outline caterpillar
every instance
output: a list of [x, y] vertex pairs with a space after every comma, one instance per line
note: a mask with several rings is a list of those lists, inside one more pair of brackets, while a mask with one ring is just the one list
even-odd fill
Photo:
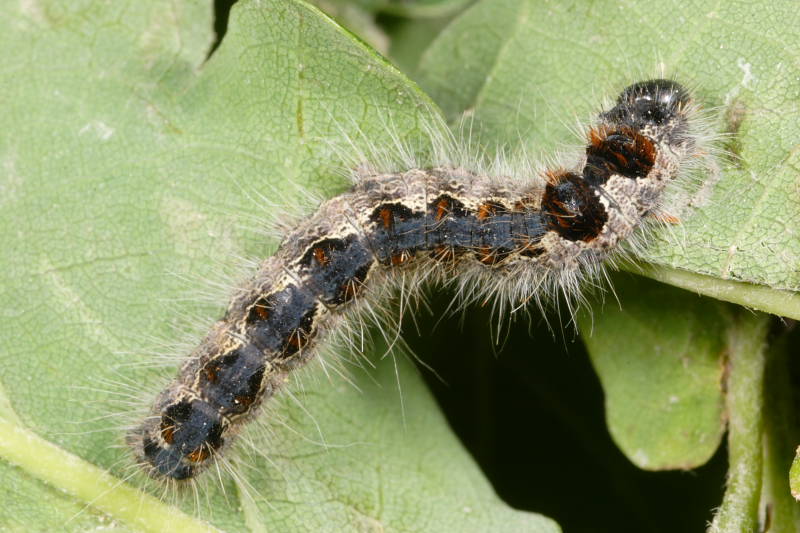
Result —
[[336, 331], [342, 319], [359, 312], [361, 296], [412, 271], [446, 283], [461, 279], [473, 279], [481, 299], [502, 292], [498, 287], [514, 287], [503, 292], [515, 302], [524, 302], [556, 289], [575, 294], [579, 280], [596, 274], [602, 265], [625, 251], [620, 246], [649, 215], [658, 214], [665, 187], [682, 172], [699, 151], [692, 116], [697, 107], [685, 87], [669, 79], [654, 79], [629, 85], [588, 131], [586, 147], [579, 164], [571, 168], [553, 168], [521, 180], [486, 174], [455, 166], [413, 168], [399, 172], [359, 174], [352, 189], [323, 203], [284, 237], [275, 254], [263, 261], [254, 276], [237, 291], [226, 312], [181, 366], [177, 377], [156, 397], [148, 416], [125, 437], [137, 460], [153, 478], [181, 481], [195, 478], [215, 460], [259, 410], [260, 406], [281, 388], [289, 373], [311, 360], [323, 338]]

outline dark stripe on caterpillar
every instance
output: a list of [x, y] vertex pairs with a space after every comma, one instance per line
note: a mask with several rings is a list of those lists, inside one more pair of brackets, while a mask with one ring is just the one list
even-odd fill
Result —
[[[587, 265], [596, 265], [617, 249], [619, 242], [629, 237], [645, 215], [657, 207], [662, 190], [696, 149], [688, 133], [691, 101], [685, 88], [670, 80], [651, 80], [629, 86], [589, 132], [585, 156], [579, 168], [548, 170], [545, 180], [533, 175], [529, 182], [510, 182], [452, 167], [421, 169], [363, 177], [350, 191], [328, 201], [286, 237], [273, 257], [266, 259], [256, 274], [238, 293], [225, 314], [182, 367], [178, 376], [156, 399], [149, 417], [126, 437], [138, 459], [152, 476], [180, 480], [192, 478], [207, 467], [258, 409], [284, 382], [288, 372], [310, 360], [323, 333], [336, 326], [335, 320], [352, 312], [360, 294], [370, 290], [373, 280], [385, 279], [402, 268], [427, 268], [449, 281], [476, 269], [513, 283], [521, 279], [551, 280], [551, 286]], [[521, 288], [531, 297], [544, 283]]]

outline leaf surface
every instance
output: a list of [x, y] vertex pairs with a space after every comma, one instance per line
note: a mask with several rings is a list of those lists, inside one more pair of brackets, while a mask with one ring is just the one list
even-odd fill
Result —
[[608, 428], [617, 445], [640, 468], [651, 470], [692, 468], [706, 463], [718, 447], [724, 430], [723, 389], [726, 320], [723, 305], [711, 299], [699, 299], [692, 294], [641, 278], [616, 276], [616, 289], [623, 295], [636, 295], [624, 299], [624, 306], [611, 299], [596, 309], [595, 325], [587, 312], [582, 315], [580, 323], [584, 331], [592, 331], [583, 338], [605, 391]]

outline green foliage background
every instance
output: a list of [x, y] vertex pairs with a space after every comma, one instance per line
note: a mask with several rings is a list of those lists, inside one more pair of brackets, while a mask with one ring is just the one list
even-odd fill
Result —
[[[790, 336], [768, 339], [768, 317], [728, 303], [800, 319], [800, 194], [798, 190], [798, 15], [792, 2], [650, 2], [557, 2], [514, 0], [321, 3], [360, 36], [372, 38], [403, 72], [316, 9], [296, 0], [241, 1], [233, 8], [224, 39], [206, 62], [214, 37], [212, 3], [156, 0], [134, 3], [22, 1], [0, 3], [0, 26], [5, 52], [0, 67], [4, 124], [0, 139], [0, 292], [0, 499], [0, 528], [11, 530], [164, 529], [319, 531], [559, 531], [553, 520], [506, 506], [450, 429], [420, 377], [406, 358], [384, 358], [380, 342], [370, 353], [374, 368], [352, 374], [359, 391], [315, 365], [289, 386], [293, 395], [268, 408], [269, 434], [250, 437], [268, 456], [250, 456], [240, 478], [204, 486], [198, 503], [190, 493], [163, 503], [149, 496], [159, 490], [129, 472], [118, 419], [105, 414], [130, 412], [127, 394], [144, 397], [175, 370], [176, 361], [156, 369], [134, 364], [185, 329], [201, 332], [224, 307], [224, 298], [207, 305], [191, 299], [194, 279], [218, 279], [218, 265], [238, 255], [264, 256], [275, 246], [238, 228], [243, 216], [265, 217], [247, 191], [260, 191], [286, 212], [305, 201], [297, 185], [326, 197], [345, 187], [335, 156], [342, 134], [388, 144], [387, 123], [405, 140], [425, 140], [424, 124], [440, 111], [451, 123], [468, 114], [482, 143], [545, 153], [577, 141], [569, 128], [573, 117], [590, 118], [603, 100], [633, 80], [652, 75], [661, 67], [686, 83], [709, 110], [714, 130], [729, 132], [719, 180], [712, 189], [698, 188], [678, 234], [656, 238], [637, 269], [647, 276], [712, 298], [625, 276], [615, 285], [621, 306], [608, 297], [579, 318], [580, 329], [605, 393], [608, 431], [628, 459], [645, 470], [688, 469], [704, 464], [719, 447], [727, 424], [732, 477], [712, 530], [752, 531], [769, 505], [772, 531], [795, 531], [799, 512], [789, 490], [789, 464], [797, 439], [787, 355], [797, 351]], [[589, 479], [578, 479], [575, 494], [605, 491]], [[536, 433], [537, 419], [519, 411], [519, 424]], [[374, 17], [381, 9], [406, 18]]]

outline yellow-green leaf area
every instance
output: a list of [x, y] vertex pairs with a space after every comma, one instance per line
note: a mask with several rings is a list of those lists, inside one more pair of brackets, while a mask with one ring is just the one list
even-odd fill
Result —
[[790, 486], [791, 493], [795, 500], [800, 500], [800, 453], [796, 452], [796, 454], [791, 466], [789, 474], [789, 478]]
[[704, 464], [717, 449], [724, 431], [723, 398], [722, 388], [725, 347], [725, 322], [721, 303], [640, 278], [616, 276], [617, 286], [622, 294], [633, 294], [636, 298], [626, 298], [623, 306], [611, 298], [595, 310], [597, 320], [592, 328], [593, 316], [588, 312], [583, 314], [580, 321], [582, 331], [591, 332], [583, 337], [604, 390], [607, 424], [613, 439], [628, 458], [641, 468], [652, 470], [692, 468]]

